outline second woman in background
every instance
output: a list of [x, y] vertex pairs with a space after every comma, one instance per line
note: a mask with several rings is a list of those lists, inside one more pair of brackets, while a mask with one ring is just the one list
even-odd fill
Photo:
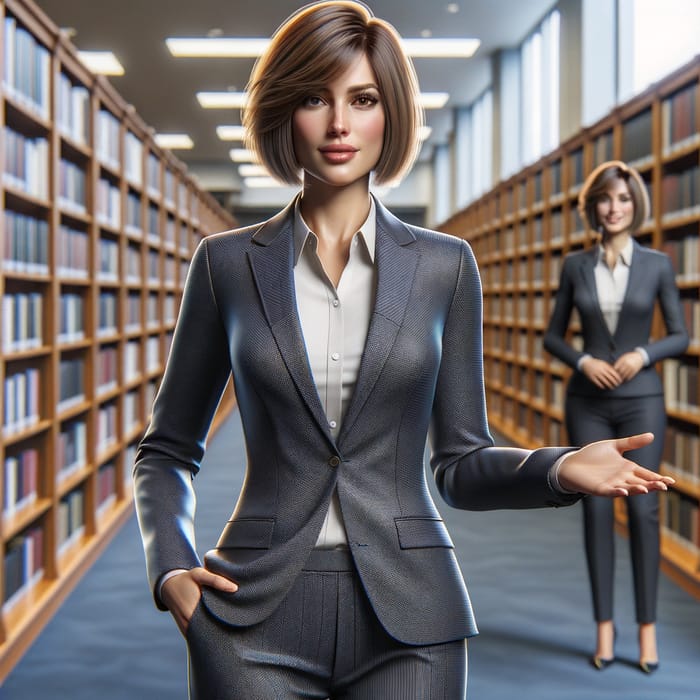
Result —
[[[648, 468], [658, 470], [661, 459], [666, 418], [662, 383], [654, 367], [657, 361], [682, 353], [689, 345], [671, 261], [665, 254], [643, 247], [632, 239], [650, 212], [645, 185], [637, 172], [620, 161], [609, 161], [597, 167], [588, 178], [579, 196], [579, 210], [586, 224], [601, 235], [595, 247], [571, 254], [565, 259], [554, 307], [544, 342], [546, 349], [575, 370], [568, 384], [565, 411], [569, 438], [574, 445], [625, 435], [630, 429], [652, 431], [658, 439], [633, 453], [629, 457]], [[659, 561], [658, 493], [651, 493], [627, 501], [629, 528], [640, 649], [639, 660], [640, 669], [650, 674], [658, 667], [655, 623]], [[585, 546], [597, 632], [597, 648], [591, 662], [599, 671], [614, 661], [613, 584], [614, 552], [614, 523], [613, 500], [591, 496], [583, 501]], [[579, 312], [583, 345], [582, 351], [571, 346], [565, 338], [573, 308]], [[666, 326], [666, 335], [651, 342], [652, 321], [657, 300]]]

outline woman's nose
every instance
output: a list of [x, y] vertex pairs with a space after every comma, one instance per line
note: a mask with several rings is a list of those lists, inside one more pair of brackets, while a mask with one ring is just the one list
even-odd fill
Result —
[[347, 115], [342, 107], [336, 106], [332, 111], [329, 126], [329, 134], [336, 136], [346, 135], [349, 131], [348, 120]]

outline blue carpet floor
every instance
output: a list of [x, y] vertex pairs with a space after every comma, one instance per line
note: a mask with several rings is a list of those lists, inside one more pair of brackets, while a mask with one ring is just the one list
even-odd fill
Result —
[[[662, 576], [660, 586], [659, 619], [660, 670], [649, 678], [634, 666], [637, 651], [629, 560], [626, 541], [618, 537], [616, 591], [619, 662], [600, 674], [586, 664], [594, 638], [581, 541], [580, 506], [562, 509], [512, 512], [468, 513], [449, 508], [435, 497], [451, 532], [476, 612], [481, 634], [469, 642], [469, 700], [698, 700], [700, 696], [700, 603]], [[97, 563], [88, 572], [0, 688], [0, 700], [186, 700], [185, 646], [168, 614], [155, 610], [145, 578], [144, 561], [136, 522], [133, 516], [115, 537]], [[232, 510], [243, 479], [243, 447], [238, 413], [234, 413], [211, 440], [202, 471], [195, 481], [198, 495], [197, 530], [199, 550], [206, 551], [216, 540], [222, 525]]]

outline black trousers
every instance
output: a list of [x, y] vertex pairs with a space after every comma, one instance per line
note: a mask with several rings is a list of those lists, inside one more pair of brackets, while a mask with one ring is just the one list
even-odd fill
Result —
[[[566, 422], [570, 440], [577, 445], [599, 440], [622, 437], [648, 431], [654, 432], [655, 440], [650, 445], [627, 453], [627, 457], [647, 468], [658, 471], [662, 455], [666, 421], [664, 399], [662, 395], [629, 398], [594, 398], [578, 396], [566, 396]], [[636, 619], [639, 624], [655, 622], [659, 568], [659, 525], [658, 492], [626, 497], [630, 548], [634, 586]], [[613, 619], [614, 533], [613, 499], [589, 496], [583, 499], [584, 525], [584, 538], [595, 620], [599, 622]]]
[[358, 700], [458, 700], [466, 698], [467, 657], [465, 640], [427, 646], [408, 646], [390, 637], [380, 625], [370, 605], [347, 550], [314, 550], [309, 561], [284, 601], [268, 619], [252, 627], [232, 628], [212, 617], [200, 602], [190, 622], [188, 634], [190, 700], [296, 700], [300, 698]]

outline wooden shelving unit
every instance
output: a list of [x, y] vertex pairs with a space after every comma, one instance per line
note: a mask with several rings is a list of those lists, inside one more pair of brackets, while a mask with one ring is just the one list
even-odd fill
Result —
[[[662, 550], [664, 571], [700, 598], [700, 387], [698, 375], [700, 356], [700, 147], [700, 58], [696, 59], [566, 142], [539, 161], [500, 184], [439, 227], [444, 231], [468, 240], [474, 249], [483, 280], [485, 380], [491, 425], [518, 444], [532, 448], [546, 444], [566, 444], [563, 410], [565, 386], [570, 370], [543, 350], [543, 339], [557, 289], [563, 256], [591, 243], [577, 212], [577, 197], [585, 177], [597, 164], [615, 157], [638, 168], [651, 194], [652, 214], [637, 236], [642, 244], [667, 252], [673, 259], [692, 343], [684, 356], [659, 363], [664, 381], [669, 422], [662, 469], [677, 479], [676, 486], [662, 497]], [[618, 528], [625, 530], [624, 507], [616, 503]], [[570, 330], [572, 342], [579, 342], [575, 319]], [[661, 318], [657, 315], [654, 333], [664, 333]]]
[[[0, 73], [3, 77], [0, 105], [3, 221], [0, 290], [2, 301], [0, 361], [2, 431], [0, 437], [2, 512], [0, 519], [0, 603], [0, 683], [87, 568], [132, 511], [131, 466], [166, 359], [191, 255], [202, 235], [234, 227], [235, 221], [211, 196], [199, 190], [181, 162], [155, 144], [153, 132], [105, 79], [93, 76], [79, 61], [76, 50], [59, 30], [30, 0], [0, 1], [3, 28]], [[220, 419], [234, 404], [230, 388], [218, 414]]]

